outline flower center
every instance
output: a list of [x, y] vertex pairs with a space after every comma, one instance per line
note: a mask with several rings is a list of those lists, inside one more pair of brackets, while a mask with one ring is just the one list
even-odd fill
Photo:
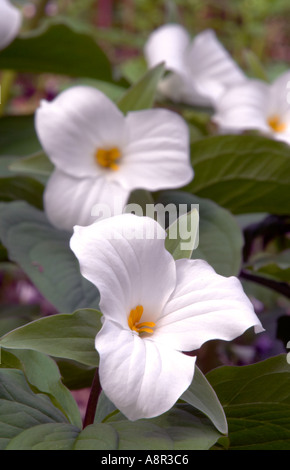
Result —
[[143, 306], [139, 305], [134, 309], [132, 309], [128, 318], [128, 324], [131, 330], [135, 331], [139, 334], [144, 332], [152, 334], [153, 332], [153, 328], [155, 327], [155, 323], [151, 322], [144, 322], [140, 323], [141, 318], [143, 313]]
[[98, 164], [103, 167], [108, 168], [115, 171], [119, 169], [119, 165], [115, 162], [117, 161], [121, 158], [121, 154], [120, 150], [116, 147], [114, 147], [110, 149], [105, 149], [101, 148], [96, 151], [95, 155], [95, 159]]
[[275, 132], [279, 133], [285, 131], [286, 127], [287, 127], [285, 123], [282, 121], [278, 115], [274, 115], [268, 118], [268, 124], [272, 129]]

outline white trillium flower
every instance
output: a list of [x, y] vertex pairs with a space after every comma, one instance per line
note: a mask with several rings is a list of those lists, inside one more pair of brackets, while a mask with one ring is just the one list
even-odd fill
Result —
[[144, 54], [149, 67], [153, 67], [161, 62], [165, 62], [167, 70], [173, 72], [160, 82], [160, 92], [166, 97], [174, 101], [201, 106], [213, 106], [227, 87], [243, 82], [246, 78], [244, 74], [221, 43], [217, 39], [213, 30], [206, 30], [199, 34], [192, 40], [187, 31], [179, 24], [169, 24], [160, 27], [150, 35], [144, 49]]
[[9, 0], [0, 0], [0, 50], [5, 48], [7, 46], [14, 40], [18, 33], [21, 27], [22, 20], [22, 16], [19, 10], [10, 3]]
[[82, 275], [94, 284], [100, 290], [100, 308], [103, 314], [103, 326], [96, 336], [95, 345], [100, 357], [99, 373], [102, 388], [107, 396], [128, 419], [133, 420], [157, 416], [169, 410], [190, 385], [193, 379], [196, 358], [182, 352], [197, 350], [204, 342], [215, 339], [231, 341], [253, 325], [257, 333], [263, 330], [250, 301], [245, 294], [238, 279], [234, 277], [226, 278], [218, 274], [203, 260], [174, 259], [164, 246], [166, 233], [156, 221], [147, 217], [139, 217], [132, 214], [125, 214], [106, 219], [86, 227], [76, 226], [71, 241], [71, 248], [79, 261]]
[[122, 212], [131, 191], [135, 189], [145, 189], [152, 191], [170, 188], [179, 188], [189, 183], [193, 177], [193, 170], [190, 163], [189, 150], [189, 132], [186, 122], [176, 113], [163, 109], [153, 109], [131, 112], [124, 116], [114, 103], [96, 88], [77, 86], [63, 92], [52, 102], [43, 101], [36, 113], [36, 131], [45, 151], [55, 166], [45, 190], [44, 201], [45, 210], [51, 223], [61, 229], [72, 230], [74, 225], [88, 225], [96, 220], [92, 215], [96, 205], [108, 207], [112, 215]]
[[218, 125], [221, 132], [236, 133], [240, 133], [249, 130], [256, 130], [274, 139], [290, 144], [290, 72], [288, 71], [279, 77], [271, 84], [259, 80], [249, 79], [244, 84], [234, 87], [225, 93], [221, 98], [216, 107], [216, 112], [212, 120]]

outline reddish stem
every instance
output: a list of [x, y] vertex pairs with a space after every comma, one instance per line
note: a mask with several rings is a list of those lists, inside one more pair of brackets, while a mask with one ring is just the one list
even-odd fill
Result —
[[91, 389], [90, 395], [88, 401], [87, 407], [83, 424], [83, 428], [94, 423], [94, 421], [98, 400], [99, 396], [101, 392], [101, 387], [99, 377], [98, 368], [96, 368], [96, 369], [92, 384]]
[[98, 4], [97, 19], [97, 25], [100, 27], [104, 28], [112, 26], [113, 9], [113, 0], [99, 0]]

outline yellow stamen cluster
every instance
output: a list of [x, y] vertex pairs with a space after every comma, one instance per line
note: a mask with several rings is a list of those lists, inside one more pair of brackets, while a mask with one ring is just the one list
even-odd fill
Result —
[[119, 165], [115, 162], [117, 161], [121, 158], [121, 154], [120, 150], [116, 147], [114, 147], [110, 149], [105, 149], [101, 148], [96, 151], [95, 155], [95, 159], [97, 163], [101, 166], [115, 171], [119, 169]]
[[139, 305], [136, 308], [131, 310], [128, 320], [128, 324], [131, 330], [135, 331], [139, 334], [144, 332], [152, 334], [153, 332], [153, 328], [155, 327], [155, 323], [151, 322], [146, 322], [140, 323], [141, 318], [143, 313], [143, 306]]
[[268, 124], [272, 129], [275, 132], [279, 133], [285, 131], [287, 126], [286, 125], [285, 123], [281, 121], [280, 117], [278, 115], [274, 115], [268, 118]]

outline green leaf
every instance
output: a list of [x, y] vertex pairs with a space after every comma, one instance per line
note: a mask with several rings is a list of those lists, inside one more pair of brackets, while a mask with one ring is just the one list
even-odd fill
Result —
[[136, 111], [150, 108], [153, 106], [157, 90], [158, 84], [164, 73], [164, 64], [160, 64], [155, 67], [147, 72], [136, 84], [132, 85], [129, 89], [121, 98], [118, 102], [119, 109], [125, 114], [130, 111]]
[[215, 392], [205, 377], [196, 365], [193, 380], [189, 388], [184, 393], [180, 398], [180, 399], [185, 401], [197, 409], [202, 412], [210, 419], [217, 429], [217, 430], [223, 434], [227, 434], [228, 428], [226, 419], [224, 411], [219, 401]]
[[95, 374], [95, 366], [87, 366], [83, 364], [77, 363], [71, 360], [65, 359], [56, 359], [57, 364], [61, 374], [62, 381], [66, 387], [70, 390], [79, 390], [85, 388], [90, 388]]
[[106, 424], [111, 424], [119, 435], [119, 449], [122, 450], [187, 450], [207, 450], [213, 446], [221, 436], [206, 417], [202, 416], [188, 404], [177, 404], [172, 409], [160, 416], [152, 419], [142, 419], [135, 422], [130, 422], [124, 419], [120, 413], [111, 416], [106, 422]]
[[68, 76], [93, 78], [101, 80], [112, 81], [112, 74], [110, 62], [106, 56], [91, 35], [78, 31], [70, 25], [55, 22], [51, 22], [39, 30], [27, 33], [19, 37], [9, 46], [0, 53], [0, 69], [4, 69], [15, 70], [23, 72], [46, 73], [60, 74]]
[[199, 218], [199, 214], [196, 208], [186, 214], [184, 214], [177, 218], [175, 222], [168, 227], [167, 232], [167, 237], [165, 241], [165, 246], [167, 250], [171, 253], [175, 260], [183, 258], [191, 258], [193, 251], [197, 248], [199, 235], [198, 236]]
[[[128, 213], [134, 212], [135, 205], [138, 206], [139, 211], [141, 207], [142, 212], [140, 215], [145, 216], [147, 213], [147, 205], [154, 205], [154, 199], [152, 195], [149, 191], [142, 189], [136, 189], [138, 190], [133, 190], [130, 194], [128, 201], [125, 208], [125, 212], [130, 212]], [[140, 214], [138, 212], [136, 215]]]
[[0, 178], [0, 201], [8, 202], [13, 201], [23, 200], [39, 209], [43, 209], [43, 194], [44, 188], [42, 184], [38, 181], [34, 179], [29, 177], [19, 176], [10, 176], [12, 177]]
[[290, 210], [290, 195], [289, 191], [290, 171], [290, 148], [287, 144], [259, 136], [239, 135], [217, 136], [207, 138], [194, 143], [191, 150], [192, 162], [195, 172], [195, 177], [185, 190], [198, 196], [208, 198], [236, 214], [246, 213], [261, 212], [280, 214], [288, 214]]
[[40, 317], [40, 306], [36, 305], [8, 304], [10, 305], [1, 305], [0, 320], [0, 337], [12, 330]]
[[23, 202], [17, 201], [16, 202], [0, 204], [0, 239], [8, 251], [10, 259], [16, 262], [30, 278], [34, 284], [48, 301], [55, 306], [57, 310], [64, 312], [71, 312], [81, 308], [98, 308], [99, 296], [98, 289], [81, 276], [78, 262], [69, 246], [70, 233], [58, 230], [51, 226], [43, 213]]
[[98, 366], [98, 356], [94, 345], [95, 337], [101, 327], [101, 313], [96, 310], [87, 309], [77, 311], [71, 314], [58, 314], [42, 318], [16, 329], [5, 335], [0, 339], [0, 346], [7, 349], [29, 349], [59, 358], [71, 359], [85, 365], [94, 366]]
[[76, 440], [74, 445], [73, 450], [111, 450], [118, 449], [119, 436], [115, 429], [111, 426], [106, 424], [101, 424], [95, 423], [95, 424], [88, 426], [81, 432]]
[[[89, 86], [97, 89], [103, 93], [111, 100], [116, 102], [116, 101], [120, 99], [125, 92], [128, 86], [126, 83], [126, 87], [121, 85], [104, 81], [92, 79], [88, 79], [84, 78], [83, 79], [77, 80], [74, 81], [74, 86], [79, 86], [77, 85], [85, 86]], [[71, 87], [71, 83], [70, 85], [69, 83], [67, 88]]]
[[126, 420], [115, 422], [108, 421], [117, 433], [119, 440], [117, 450], [166, 450], [173, 449], [173, 442], [170, 436], [162, 427], [157, 425], [149, 420], [139, 420], [135, 422], [131, 422]]
[[[4, 398], [3, 413], [0, 418], [0, 445], [1, 449], [18, 450], [138, 450], [208, 450], [218, 441], [221, 436], [207, 418], [198, 414], [189, 404], [179, 404], [163, 415], [153, 419], [145, 419], [133, 422], [127, 420], [119, 413], [109, 418], [106, 423], [95, 423], [87, 427], [82, 431], [77, 427], [66, 422], [63, 416], [50, 403], [47, 397], [33, 393], [25, 381], [22, 372], [3, 368], [0, 372], [0, 401]], [[15, 416], [10, 405], [14, 405]], [[27, 413], [21, 414], [22, 409]]]
[[14, 175], [14, 174], [10, 167], [18, 158], [19, 157], [8, 156], [4, 156], [0, 155], [0, 176], [1, 178], [6, 177], [10, 177]]
[[14, 160], [10, 165], [10, 169], [12, 172], [33, 175], [39, 175], [47, 177], [52, 173], [54, 166], [48, 158], [43, 152], [38, 152], [38, 153], [19, 159]]
[[41, 147], [36, 134], [34, 126], [34, 115], [26, 115], [24, 116], [7, 116], [0, 118], [0, 155], [23, 156], [30, 155], [41, 150]]
[[122, 63], [120, 66], [122, 74], [129, 82], [133, 84], [141, 79], [143, 75], [145, 75], [148, 69], [145, 58], [142, 56], [138, 56], [128, 60]]
[[260, 274], [268, 278], [279, 281], [286, 282], [290, 283], [290, 251], [289, 249], [282, 252], [276, 254], [268, 255], [264, 254], [264, 255], [256, 259], [251, 267], [255, 273]]
[[250, 75], [255, 79], [263, 80], [264, 81], [269, 82], [269, 80], [266, 72], [261, 62], [256, 54], [251, 50], [245, 50], [244, 53], [246, 63], [249, 69]]
[[99, 423], [106, 420], [106, 419], [112, 412], [116, 411], [116, 407], [115, 406], [108, 398], [104, 393], [105, 392], [101, 391], [98, 401], [95, 415], [94, 420], [95, 423]]
[[10, 441], [5, 450], [72, 450], [76, 439], [80, 431], [78, 428], [69, 424], [61, 423], [48, 423], [34, 426], [20, 433]]
[[235, 219], [230, 212], [219, 206], [212, 201], [198, 197], [192, 195], [182, 191], [167, 191], [160, 194], [158, 201], [165, 205], [173, 203], [178, 206], [180, 204], [187, 204], [189, 211], [193, 205], [199, 204], [199, 243], [197, 248], [192, 251], [192, 259], [204, 259], [220, 274], [224, 276], [236, 275], [239, 273], [241, 264], [243, 240], [241, 231]]
[[1, 408], [0, 421], [0, 449], [5, 449], [10, 440], [24, 430], [28, 429], [37, 424], [52, 423], [63, 423], [67, 422], [66, 418], [58, 409], [54, 407], [50, 400], [47, 396], [33, 393], [26, 381], [22, 371], [11, 369], [0, 369], [0, 404]]
[[249, 366], [237, 367], [222, 367], [214, 370], [207, 374], [207, 378], [216, 392], [224, 408], [227, 417], [229, 428], [230, 449], [243, 450], [290, 450], [290, 366], [285, 355], [280, 355]]
[[44, 354], [37, 351], [25, 350], [13, 350], [13, 353], [2, 348], [1, 355], [1, 362], [0, 367], [5, 368], [13, 368], [22, 370], [29, 384], [40, 392], [45, 394], [49, 397], [56, 407], [60, 409], [70, 422], [75, 425], [81, 427], [82, 423], [78, 407], [74, 399], [68, 389], [63, 385], [57, 364], [52, 359]]

